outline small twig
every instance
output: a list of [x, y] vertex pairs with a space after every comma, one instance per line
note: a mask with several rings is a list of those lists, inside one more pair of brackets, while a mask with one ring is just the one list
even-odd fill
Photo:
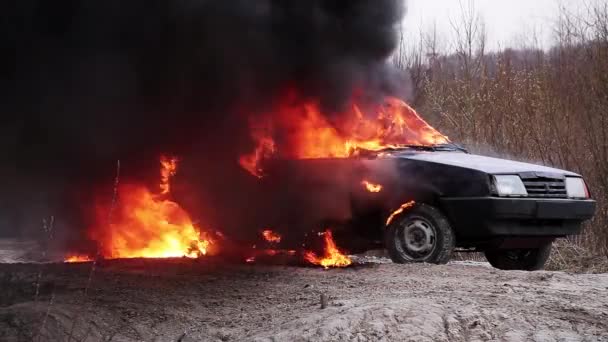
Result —
[[33, 338], [32, 340], [34, 340], [38, 337], [40, 337], [46, 325], [54, 300], [55, 293], [54, 288], [52, 294], [51, 292], [51, 297], [47, 306], [47, 310], [45, 311], [45, 315], [42, 322], [41, 326], [37, 334]]
[[[42, 253], [43, 261], [45, 260], [48, 254], [49, 250], [50, 241], [52, 240], [52, 236], [54, 220], [54, 216], [50, 216], [50, 222], [47, 226], [46, 218], [42, 220], [42, 228], [45, 234], [46, 238], [46, 245], [44, 249], [43, 247]], [[38, 301], [39, 292], [40, 288], [40, 282], [42, 277], [43, 269], [43, 263], [40, 263], [39, 270], [36, 280], [35, 287], [35, 295], [34, 302]]]
[[[46, 244], [42, 251], [43, 262], [48, 255], [50, 242], [53, 237], [53, 232], [54, 216], [50, 216], [49, 224], [47, 225], [46, 219], [42, 219], [42, 228], [46, 238]], [[39, 296], [40, 292], [40, 286], [43, 273], [44, 264], [41, 261], [36, 279], [35, 286], [34, 303], [38, 303]], [[41, 326], [37, 334], [33, 338], [34, 341], [37, 337], [39, 338], [46, 324], [46, 321], [50, 311], [53, 304], [54, 296], [54, 287], [51, 296], [51, 298], [47, 306], [46, 313], [41, 324]]]
[[[120, 160], [117, 160], [116, 175], [114, 182], [112, 199], [110, 207], [108, 214], [107, 222], [109, 227], [111, 228], [112, 221], [114, 212], [118, 197], [118, 189], [120, 181]], [[112, 232], [112, 229], [110, 229], [110, 232]], [[111, 252], [113, 255], [113, 250]]]
[[[120, 180], [120, 160], [117, 160], [116, 175], [114, 182], [112, 199], [110, 207], [108, 214], [108, 221], [107, 221], [109, 228], [111, 225], [114, 208], [116, 204], [118, 195], [118, 188]], [[98, 261], [100, 258], [100, 245], [97, 246], [96, 256], [92, 262], [87, 281], [83, 294], [83, 298], [82, 305], [85, 305], [88, 294], [89, 288], [91, 287], [92, 281], [97, 265]], [[68, 336], [68, 342], [72, 341], [73, 334], [76, 324], [77, 319], [74, 319]], [[85, 307], [84, 311], [84, 315], [81, 320], [85, 320], [86, 315], [88, 312], [88, 307]]]

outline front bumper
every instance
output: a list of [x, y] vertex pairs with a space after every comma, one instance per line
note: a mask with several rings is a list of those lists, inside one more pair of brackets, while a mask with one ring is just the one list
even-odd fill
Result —
[[469, 239], [516, 236], [521, 237], [558, 237], [580, 233], [581, 222], [592, 218], [595, 211], [595, 201], [590, 200], [521, 198], [476, 197], [472, 198], [445, 198], [441, 200], [442, 208], [448, 217], [456, 233], [460, 238]]

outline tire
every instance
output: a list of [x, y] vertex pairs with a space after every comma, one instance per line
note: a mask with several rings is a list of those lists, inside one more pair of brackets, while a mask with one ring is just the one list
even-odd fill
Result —
[[414, 207], [394, 219], [386, 229], [385, 234], [385, 245], [389, 255], [393, 262], [398, 263], [423, 262], [438, 264], [444, 264], [449, 261], [453, 252], [455, 245], [455, 237], [452, 229], [447, 219], [438, 209], [426, 204], [416, 204]]
[[550, 242], [538, 248], [518, 249], [498, 249], [488, 250], [484, 252], [487, 260], [495, 268], [503, 270], [520, 270], [531, 271], [542, 270], [550, 254], [552, 243]]

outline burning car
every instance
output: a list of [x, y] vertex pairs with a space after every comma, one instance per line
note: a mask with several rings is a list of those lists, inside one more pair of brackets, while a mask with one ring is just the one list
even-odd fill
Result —
[[[393, 261], [398, 263], [413, 262], [447, 263], [456, 248], [483, 252], [494, 267], [501, 269], [537, 270], [543, 267], [555, 239], [579, 233], [583, 222], [593, 217], [595, 205], [581, 176], [572, 172], [538, 165], [476, 155], [451, 142], [419, 117], [413, 109], [403, 102], [393, 101], [389, 110], [382, 109], [373, 124], [388, 119], [389, 124], [374, 128], [378, 134], [376, 139], [352, 139], [361, 136], [348, 131], [352, 140], [328, 139], [326, 130], [314, 125], [317, 133], [323, 133], [322, 141], [314, 143], [315, 134], [306, 134], [301, 140], [308, 139], [292, 158], [277, 158], [260, 167], [255, 163], [250, 163], [249, 171], [261, 178], [262, 188], [278, 197], [272, 203], [285, 203], [279, 208], [282, 216], [272, 223], [276, 228], [289, 221], [290, 230], [299, 224], [306, 226], [318, 224], [335, 227], [335, 235], [338, 245], [352, 252], [359, 252], [384, 245]], [[260, 151], [274, 152], [274, 140], [266, 136], [259, 140], [258, 148], [248, 161], [255, 161], [255, 156], [265, 155]], [[346, 155], [334, 151], [341, 144], [351, 149]], [[304, 217], [308, 222], [294, 222], [293, 217]], [[309, 111], [301, 116], [310, 121], [311, 116]], [[356, 127], [369, 127], [366, 122]], [[308, 122], [301, 127], [312, 126]], [[303, 129], [289, 130], [299, 132]]]
[[[219, 205], [208, 211], [218, 213], [212, 229], [196, 220], [172, 197], [170, 181], [177, 171], [177, 158], [162, 157], [158, 192], [137, 184], [122, 183], [114, 190], [120, 205], [114, 210], [114, 200], [98, 207], [98, 224], [89, 231], [91, 238], [103, 246], [98, 253], [107, 258], [156, 257], [186, 257], [195, 258], [219, 253], [246, 252], [245, 261], [252, 263], [257, 259], [279, 255], [294, 256], [300, 250], [304, 260], [310, 264], [326, 267], [344, 267], [352, 264], [345, 252], [355, 253], [380, 247], [386, 247], [392, 260], [399, 263], [412, 262], [447, 263], [456, 248], [484, 252], [489, 262], [499, 269], [537, 270], [543, 267], [555, 239], [579, 233], [582, 223], [592, 217], [596, 207], [581, 176], [575, 173], [548, 167], [471, 154], [426, 123], [411, 107], [401, 100], [389, 98], [384, 105], [363, 109], [355, 104], [342, 116], [330, 121], [317, 104], [294, 101], [252, 125], [252, 137], [257, 143], [253, 151], [239, 158], [246, 181], [238, 187], [248, 196], [242, 196], [238, 210], [232, 209], [233, 195], [228, 195], [230, 210], [226, 211]], [[82, 255], [69, 255], [65, 261], [83, 261]], [[108, 224], [108, 212], [113, 214]]]

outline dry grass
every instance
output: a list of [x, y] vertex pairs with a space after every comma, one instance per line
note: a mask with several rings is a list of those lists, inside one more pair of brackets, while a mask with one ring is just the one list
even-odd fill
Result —
[[580, 245], [572, 242], [566, 239], [559, 239], [554, 243], [551, 255], [545, 268], [547, 270], [560, 270], [572, 272], [591, 273], [604, 273], [608, 272], [608, 257], [604, 254], [591, 252], [591, 250]]

